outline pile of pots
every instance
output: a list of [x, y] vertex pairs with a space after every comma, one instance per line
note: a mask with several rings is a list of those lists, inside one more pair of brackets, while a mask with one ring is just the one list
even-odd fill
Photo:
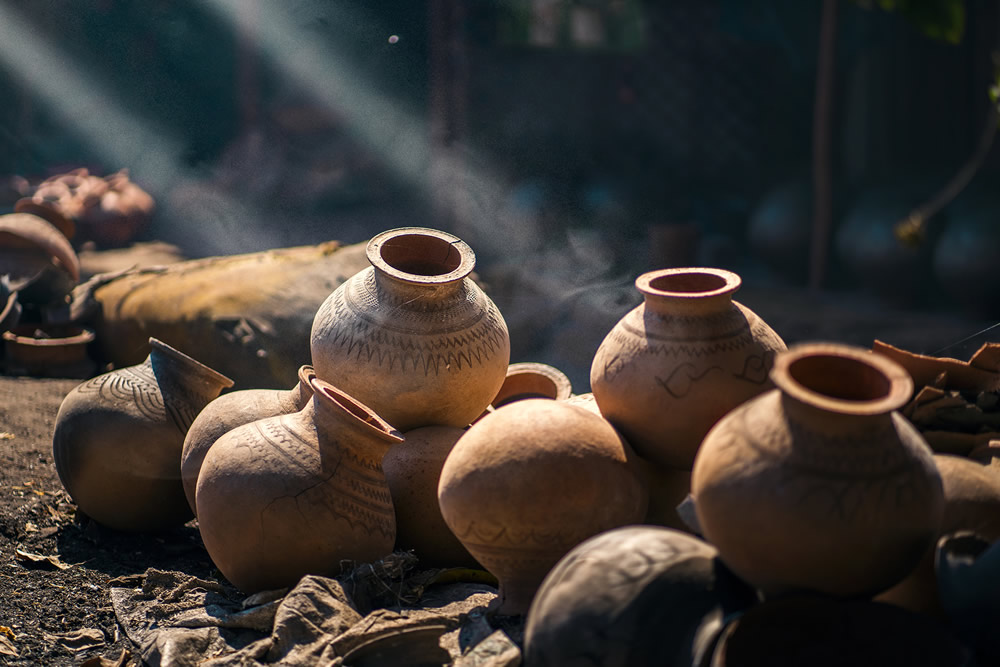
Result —
[[[937, 619], [872, 599], [917, 571], [940, 538], [946, 500], [938, 465], [920, 432], [897, 411], [913, 396], [914, 382], [903, 366], [871, 351], [833, 343], [786, 345], [757, 315], [733, 299], [741, 279], [731, 272], [708, 268], [669, 269], [642, 274], [635, 282], [645, 301], [616, 323], [592, 359], [591, 394], [574, 396], [564, 375], [549, 367], [510, 365], [508, 328], [496, 306], [470, 277], [476, 257], [462, 239], [427, 228], [400, 228], [375, 235], [366, 248], [371, 265], [342, 284], [318, 308], [310, 337], [311, 356], [292, 389], [224, 391], [231, 380], [154, 338], [145, 363], [92, 378], [68, 394], [58, 414], [52, 447], [60, 479], [83, 513], [112, 528], [146, 532], [176, 526], [196, 515], [206, 548], [222, 574], [246, 593], [294, 585], [304, 574], [336, 575], [351, 564], [379, 559], [395, 549], [411, 549], [426, 566], [481, 566], [499, 579], [496, 615], [526, 615], [526, 664], [631, 664], [752, 665], [784, 623], [838, 631], [799, 636], [785, 646], [789, 655], [851, 654], [846, 664], [877, 664], [850, 653], [873, 642], [879, 629], [909, 637], [905, 654], [941, 656], [938, 665], [963, 664], [969, 652]], [[677, 505], [693, 509], [682, 521]]]

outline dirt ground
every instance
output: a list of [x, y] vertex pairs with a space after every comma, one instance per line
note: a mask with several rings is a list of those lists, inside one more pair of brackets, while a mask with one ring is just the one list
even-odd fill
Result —
[[[203, 578], [220, 578], [202, 544], [194, 521], [176, 531], [159, 535], [125, 535], [104, 529], [79, 514], [60, 484], [52, 460], [51, 437], [58, 408], [64, 396], [81, 380], [23, 378], [0, 375], [0, 608], [0, 665], [124, 665], [132, 663], [132, 647], [116, 620], [109, 596], [110, 582], [118, 577], [141, 574], [151, 567], [180, 571]], [[956, 316], [891, 312], [883, 308], [836, 299], [816, 300], [798, 293], [769, 294], [750, 292], [741, 300], [759, 313], [790, 342], [818, 338], [870, 345], [874, 338], [927, 353], [978, 331], [984, 322]], [[964, 359], [984, 341], [980, 337], [948, 351]]]

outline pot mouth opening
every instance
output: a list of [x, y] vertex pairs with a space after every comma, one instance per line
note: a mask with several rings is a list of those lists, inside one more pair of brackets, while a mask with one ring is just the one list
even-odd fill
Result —
[[322, 380], [313, 375], [310, 382], [313, 391], [338, 406], [350, 415], [370, 428], [377, 430], [386, 438], [399, 441], [403, 439], [397, 429], [380, 417], [371, 409], [329, 383]]
[[636, 281], [636, 286], [642, 294], [680, 298], [698, 298], [729, 294], [736, 291], [741, 284], [741, 280], [737, 274], [722, 269], [706, 268], [677, 268], [655, 271], [643, 274]]
[[379, 234], [370, 241], [367, 251], [368, 257], [373, 266], [396, 278], [409, 282], [432, 283], [449, 282], [462, 279], [471, 272], [476, 258], [470, 247], [457, 237], [437, 230], [421, 228], [401, 228]]
[[912, 379], [904, 369], [894, 362], [863, 349], [840, 345], [803, 345], [790, 349], [776, 358], [771, 377], [780, 389], [798, 400], [848, 414], [869, 415], [888, 413], [902, 406], [909, 400], [913, 387]]
[[568, 399], [572, 393], [572, 387], [569, 378], [556, 368], [547, 365], [534, 362], [515, 363], [509, 366], [507, 375], [500, 389], [490, 404], [495, 408], [518, 401], [530, 398], [538, 398], [558, 400]]

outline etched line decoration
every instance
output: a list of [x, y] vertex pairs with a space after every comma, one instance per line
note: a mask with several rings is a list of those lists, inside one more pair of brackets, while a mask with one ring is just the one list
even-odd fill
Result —
[[491, 301], [485, 309], [476, 308], [472, 318], [460, 318], [450, 332], [425, 334], [406, 326], [407, 319], [413, 322], [426, 319], [412, 302], [393, 312], [392, 323], [374, 321], [357, 308], [352, 307], [344, 296], [350, 292], [345, 290], [323, 304], [333, 312], [329, 317], [316, 318], [329, 323], [322, 336], [341, 349], [344, 354], [391, 371], [422, 373], [427, 375], [483, 365], [506, 347], [505, 325], [495, 305]]
[[696, 366], [689, 362], [685, 362], [675, 367], [671, 373], [665, 378], [655, 375], [656, 382], [671, 396], [676, 399], [684, 398], [689, 394], [696, 383], [704, 378], [713, 371], [724, 372], [721, 366], [710, 366], [699, 373], [695, 372]]
[[767, 383], [769, 379], [769, 375], [776, 354], [774, 350], [767, 350], [759, 354], [750, 355], [745, 359], [743, 369], [738, 373], [733, 373], [734, 378], [759, 385], [763, 385]]
[[[80, 386], [79, 391], [83, 393], [96, 393], [103, 399], [111, 403], [120, 403], [133, 404], [142, 416], [152, 421], [163, 421], [167, 419], [167, 412], [163, 398], [151, 367], [147, 364], [125, 368], [93, 378]], [[178, 416], [171, 412], [170, 418], [176, 426], [186, 432], [186, 428], [177, 422]]]

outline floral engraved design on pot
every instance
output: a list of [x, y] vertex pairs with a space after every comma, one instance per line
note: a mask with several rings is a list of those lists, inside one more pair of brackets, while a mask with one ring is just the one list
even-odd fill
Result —
[[775, 355], [775, 350], [767, 350], [759, 354], [748, 355], [744, 362], [743, 369], [738, 373], [733, 374], [734, 378], [742, 380], [759, 385], [765, 385], [769, 380], [769, 373], [772, 366]]

